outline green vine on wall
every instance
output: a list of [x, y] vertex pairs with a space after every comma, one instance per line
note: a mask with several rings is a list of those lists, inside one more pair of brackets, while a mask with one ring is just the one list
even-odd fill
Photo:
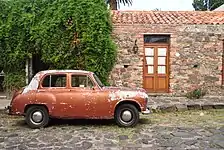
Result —
[[[92, 71], [96, 73], [105, 84], [109, 74], [112, 69], [116, 59], [116, 49], [111, 37], [112, 27], [111, 17], [104, 0], [37, 0], [33, 1], [27, 0], [0, 0], [1, 5], [0, 10], [0, 65], [6, 74], [6, 77], [4, 83], [5, 87], [11, 89], [24, 86], [25, 76], [25, 60], [36, 54], [40, 54], [42, 61], [50, 65], [50, 69], [80, 69]], [[74, 33], [78, 33], [78, 43], [74, 44]]]

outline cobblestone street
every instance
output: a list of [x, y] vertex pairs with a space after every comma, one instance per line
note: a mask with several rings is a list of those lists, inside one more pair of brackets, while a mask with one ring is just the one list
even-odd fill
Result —
[[143, 116], [139, 124], [134, 128], [121, 128], [117, 127], [113, 120], [52, 120], [48, 128], [31, 130], [25, 123], [23, 117], [15, 117], [4, 114], [0, 114], [1, 119], [0, 122], [0, 149], [17, 149], [21, 150], [26, 149], [65, 149], [63, 150], [72, 149], [77, 149], [81, 150], [88, 149], [104, 150], [115, 149], [147, 149], [145, 150], [154, 149], [175, 149], [179, 150], [184, 149], [224, 149], [224, 109], [219, 110], [199, 111], [189, 111], [178, 113], [164, 113], [152, 114], [149, 116]]

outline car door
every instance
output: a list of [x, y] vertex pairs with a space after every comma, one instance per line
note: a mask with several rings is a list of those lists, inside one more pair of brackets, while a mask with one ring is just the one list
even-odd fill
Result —
[[69, 106], [68, 107], [67, 97], [69, 93], [69, 90], [67, 86], [68, 84], [67, 77], [68, 79], [67, 74], [63, 74], [62, 73], [58, 74], [46, 74], [43, 78], [37, 91], [36, 96], [36, 100], [38, 103], [47, 105], [50, 111], [52, 116], [63, 117], [67, 116], [68, 115], [66, 110]]
[[69, 98], [67, 99], [68, 107], [66, 110], [67, 110], [68, 116], [78, 118], [84, 118], [88, 117], [88, 112], [90, 108], [90, 104], [88, 100], [87, 102], [87, 99], [91, 99], [92, 96], [94, 91], [92, 87], [93, 87], [93, 85], [89, 85], [88, 87], [88, 84], [92, 83], [90, 79], [87, 75], [88, 74], [80, 74], [72, 73], [71, 75], [70, 73], [69, 88], [69, 92], [67, 96]]
[[105, 116], [106, 113], [108, 113], [109, 106], [107, 101], [106, 100], [106, 96], [103, 95], [99, 88], [95, 83], [93, 79], [90, 75], [86, 74], [71, 74], [70, 79], [71, 87], [69, 97], [70, 97], [71, 107], [70, 111], [71, 115], [75, 115], [73, 116], [79, 118], [92, 118], [96, 117]]

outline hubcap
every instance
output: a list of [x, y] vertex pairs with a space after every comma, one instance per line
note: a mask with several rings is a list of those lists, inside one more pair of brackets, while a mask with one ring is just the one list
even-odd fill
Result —
[[129, 110], [125, 110], [125, 112], [124, 110], [121, 116], [122, 120], [126, 122], [130, 121], [132, 118], [132, 114]]
[[43, 118], [43, 114], [39, 111], [37, 111], [33, 113], [32, 116], [32, 120], [36, 123], [37, 123], [41, 122]]

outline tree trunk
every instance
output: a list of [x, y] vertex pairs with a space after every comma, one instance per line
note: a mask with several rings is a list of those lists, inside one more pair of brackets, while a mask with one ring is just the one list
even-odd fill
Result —
[[111, 9], [113, 10], [117, 10], [117, 0], [110, 0], [109, 4]]

